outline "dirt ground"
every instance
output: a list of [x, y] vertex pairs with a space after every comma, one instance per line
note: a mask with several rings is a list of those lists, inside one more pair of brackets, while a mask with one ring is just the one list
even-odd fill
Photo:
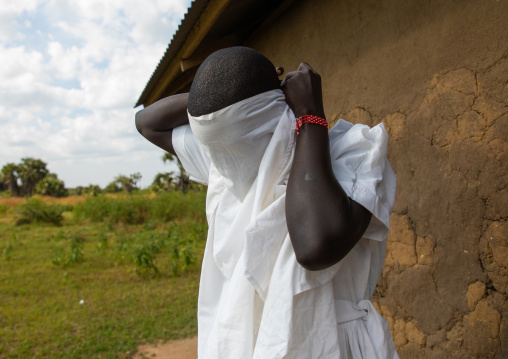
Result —
[[197, 359], [197, 337], [193, 338], [176, 340], [158, 344], [154, 346], [149, 344], [138, 346], [138, 352], [135, 354], [134, 359], [142, 359], [142, 358], [159, 359]]

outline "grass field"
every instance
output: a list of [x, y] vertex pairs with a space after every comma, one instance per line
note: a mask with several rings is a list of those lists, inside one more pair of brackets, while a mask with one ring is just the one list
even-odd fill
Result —
[[[10, 198], [0, 198], [0, 358], [128, 358], [140, 343], [180, 338], [196, 335], [196, 309], [200, 266], [207, 230], [204, 212], [205, 192], [191, 192], [186, 195], [174, 192], [156, 196], [138, 195], [110, 197], [75, 197], [56, 200], [43, 198], [36, 202]], [[25, 215], [21, 210], [23, 206], [31, 208], [28, 224], [15, 225]], [[60, 214], [60, 225], [45, 223], [46, 218]]]

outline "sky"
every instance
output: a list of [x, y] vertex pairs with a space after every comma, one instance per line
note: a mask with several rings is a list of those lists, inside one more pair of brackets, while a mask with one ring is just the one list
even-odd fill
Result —
[[161, 161], [163, 151], [146, 141], [135, 129], [134, 114], [143, 107], [133, 108], [189, 7], [192, 0], [0, 0], [0, 168], [10, 162], [18, 163], [25, 157], [39, 158], [48, 164], [47, 168], [65, 182], [67, 188], [97, 184], [103, 187], [120, 174], [129, 175], [139, 171], [142, 175], [141, 187], [148, 187], [157, 173], [176, 169]]

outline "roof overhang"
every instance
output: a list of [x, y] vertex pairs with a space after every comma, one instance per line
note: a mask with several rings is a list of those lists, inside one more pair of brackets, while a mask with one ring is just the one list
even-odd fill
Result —
[[213, 52], [222, 48], [241, 45], [271, 23], [285, 11], [296, 0], [196, 0], [192, 3], [167, 49], [134, 107], [141, 105], [146, 107], [160, 99], [176, 93], [188, 91], [198, 67], [207, 56]]

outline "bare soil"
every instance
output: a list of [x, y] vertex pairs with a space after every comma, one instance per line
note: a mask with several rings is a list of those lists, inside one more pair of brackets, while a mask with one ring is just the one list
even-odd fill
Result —
[[146, 358], [157, 359], [167, 358], [174, 359], [197, 359], [197, 337], [194, 338], [174, 340], [164, 343], [160, 343], [156, 345], [147, 344], [139, 346], [137, 352], [133, 358], [138, 359]]

